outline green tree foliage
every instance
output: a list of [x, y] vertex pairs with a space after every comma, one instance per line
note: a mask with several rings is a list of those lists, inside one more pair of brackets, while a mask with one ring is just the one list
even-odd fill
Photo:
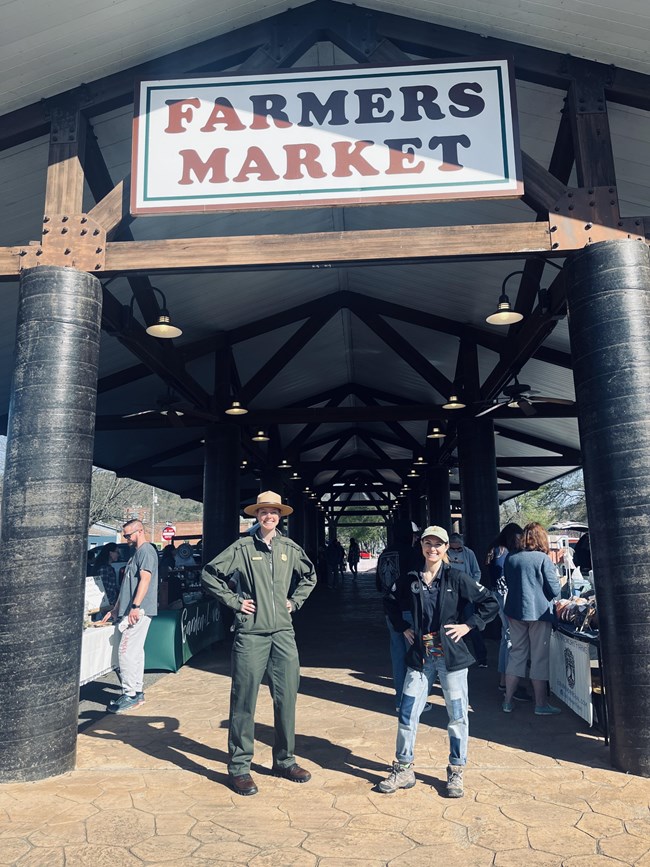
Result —
[[346, 520], [363, 525], [375, 524], [380, 518], [364, 515], [355, 516], [352, 509], [346, 510], [346, 515], [342, 517], [337, 530], [337, 538], [347, 550], [351, 536], [355, 538], [362, 549], [379, 552], [386, 546], [386, 530], [385, 525], [379, 526], [363, 526], [345, 527]]
[[202, 504], [192, 500], [184, 500], [179, 495], [158, 489], [134, 480], [116, 477], [115, 473], [94, 467], [92, 477], [89, 525], [100, 522], [119, 527], [127, 519], [134, 516], [141, 516], [145, 523], [151, 522], [154, 493], [156, 497], [155, 512], [156, 520], [187, 521], [202, 520]]
[[582, 470], [576, 470], [552, 481], [535, 490], [507, 500], [501, 506], [500, 512], [501, 526], [513, 521], [523, 526], [533, 520], [547, 527], [556, 522], [572, 520], [582, 522], [587, 522], [586, 505]]

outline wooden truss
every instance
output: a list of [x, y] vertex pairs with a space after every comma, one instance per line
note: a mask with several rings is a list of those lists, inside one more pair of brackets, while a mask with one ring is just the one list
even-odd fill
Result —
[[[641, 74], [514, 43], [325, 0], [316, 2], [108, 77], [6, 115], [0, 128], [0, 150], [49, 134], [49, 154], [42, 236], [23, 246], [0, 247], [0, 280], [16, 279], [24, 269], [47, 265], [78, 268], [104, 278], [126, 275], [145, 321], [153, 321], [159, 309], [148, 275], [175, 272], [352, 266], [361, 264], [490, 258], [526, 258], [516, 306], [527, 318], [504, 339], [444, 319], [373, 299], [371, 314], [363, 297], [347, 291], [179, 349], [150, 338], [133, 318], [125, 324], [123, 305], [104, 287], [103, 325], [135, 355], [135, 365], [99, 381], [100, 393], [155, 372], [196, 409], [219, 421], [230, 383], [221, 380], [219, 394], [210, 395], [185, 371], [187, 361], [214, 352], [228, 369], [245, 401], [251, 401], [308, 342], [337, 309], [363, 310], [366, 325], [440, 394], [448, 395], [453, 384], [399, 335], [388, 320], [410, 321], [462, 337], [458, 368], [467, 375], [478, 344], [499, 352], [500, 360], [475, 397], [486, 401], [496, 396], [515, 371], [530, 357], [569, 367], [570, 357], [541, 346], [566, 307], [561, 273], [554, 280], [543, 309], [536, 303], [545, 262], [603, 240], [630, 238], [647, 244], [650, 226], [643, 218], [624, 218], [620, 215], [607, 111], [608, 101], [650, 110], [650, 81]], [[234, 70], [247, 73], [274, 68], [288, 68], [316, 42], [332, 42], [360, 63], [396, 63], [471, 55], [513, 56], [517, 78], [565, 90], [566, 101], [548, 168], [523, 153], [524, 200], [531, 210], [531, 222], [324, 233], [135, 241], [129, 229], [129, 177], [113, 184], [92, 129], [90, 119], [131, 102], [135, 77]], [[396, 396], [388, 408], [366, 391], [363, 406], [350, 411], [338, 405], [343, 395], [314, 395], [305, 405], [249, 414], [247, 424], [298, 423], [306, 425], [289, 446], [296, 455], [312, 443], [319, 424], [333, 420], [352, 423], [381, 419], [400, 442], [416, 448], [400, 421], [416, 418], [436, 419], [432, 407], [405, 406]], [[302, 322], [296, 334], [246, 384], [239, 383], [231, 352], [234, 344], [291, 322]], [[82, 211], [84, 183], [88, 184], [97, 204], [86, 214]], [[119, 428], [124, 420], [99, 417], [97, 430]], [[449, 461], [455, 441], [451, 435], [439, 456]], [[565, 451], [559, 460], [579, 464], [579, 455]], [[136, 420], [141, 427], [160, 425], [159, 419]], [[567, 186], [574, 166], [579, 186]], [[128, 464], [121, 471], [136, 474], [142, 468]], [[312, 408], [326, 399], [327, 407]]]

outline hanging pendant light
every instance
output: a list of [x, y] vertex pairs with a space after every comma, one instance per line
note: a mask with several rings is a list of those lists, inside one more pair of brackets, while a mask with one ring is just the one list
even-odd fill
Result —
[[176, 326], [172, 324], [164, 293], [156, 287], [152, 286], [153, 290], [161, 295], [163, 305], [155, 322], [146, 328], [146, 333], [157, 338], [169, 339], [179, 337], [183, 334], [182, 330]]
[[447, 403], [443, 404], [442, 408], [448, 410], [459, 410], [465, 408], [466, 406], [463, 402], [459, 400], [458, 395], [452, 394], [449, 398]]
[[238, 401], [233, 400], [230, 407], [225, 410], [225, 414], [236, 416], [240, 415], [244, 415], [248, 413], [248, 410]]
[[270, 438], [265, 432], [264, 430], [259, 430], [251, 439], [255, 442], [268, 442]]
[[427, 434], [427, 438], [436, 439], [440, 439], [445, 438], [445, 433], [441, 431], [440, 427], [434, 426], [429, 434]]
[[519, 322], [524, 318], [522, 314], [514, 310], [505, 291], [506, 284], [509, 278], [518, 274], [523, 274], [523, 271], [516, 271], [511, 273], [503, 280], [501, 292], [498, 302], [496, 311], [488, 316], [485, 321], [489, 324], [494, 325], [510, 325]]

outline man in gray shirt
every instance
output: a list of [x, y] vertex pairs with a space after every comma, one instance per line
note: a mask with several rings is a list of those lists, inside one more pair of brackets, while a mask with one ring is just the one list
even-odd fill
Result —
[[119, 649], [119, 664], [123, 694], [109, 704], [107, 710], [113, 713], [120, 713], [138, 707], [144, 703], [143, 681], [144, 673], [144, 644], [152, 617], [158, 613], [158, 556], [155, 547], [146, 541], [142, 522], [135, 519], [123, 524], [123, 536], [134, 550], [127, 564], [116, 605], [104, 619], [111, 617], [118, 622], [118, 628], [122, 634]]

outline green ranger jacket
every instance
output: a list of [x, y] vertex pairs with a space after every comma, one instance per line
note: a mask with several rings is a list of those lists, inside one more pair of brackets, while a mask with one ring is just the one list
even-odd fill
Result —
[[[287, 599], [291, 602], [292, 612], [298, 610], [315, 587], [316, 577], [314, 566], [301, 548], [289, 538], [276, 534], [272, 541], [271, 550], [258, 536], [247, 536], [233, 543], [205, 566], [202, 575], [203, 587], [227, 606], [236, 611], [235, 628], [244, 632], [260, 634], [293, 629], [291, 615], [287, 607]], [[257, 611], [251, 615], [243, 614], [240, 610], [243, 599], [254, 599]]]

